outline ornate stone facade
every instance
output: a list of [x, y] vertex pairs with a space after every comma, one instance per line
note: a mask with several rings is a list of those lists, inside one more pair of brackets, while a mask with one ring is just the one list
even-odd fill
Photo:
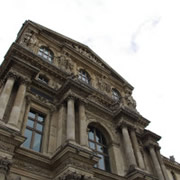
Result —
[[136, 108], [136, 102], [132, 95], [133, 87], [123, 78], [118, 74], [88, 47], [82, 44], [57, 33], [31, 21], [26, 21], [20, 31], [16, 40], [12, 45], [6, 55], [0, 69], [0, 176], [0, 180], [102, 180], [153, 180], [157, 179], [162, 180], [176, 180], [180, 179], [180, 165], [174, 160], [166, 158], [160, 154], [160, 148], [158, 142], [161, 137], [145, 128], [151, 123], [139, 113]]

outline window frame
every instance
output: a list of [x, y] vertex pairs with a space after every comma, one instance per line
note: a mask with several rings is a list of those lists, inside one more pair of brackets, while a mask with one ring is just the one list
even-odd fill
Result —
[[116, 101], [120, 101], [121, 100], [121, 96], [119, 91], [115, 88], [112, 88], [112, 99]]
[[[100, 130], [93, 126], [89, 126], [88, 129], [88, 144], [90, 149], [92, 149], [92, 150], [98, 157], [102, 157], [103, 156], [103, 164], [101, 168], [101, 166], [100, 162], [101, 164], [102, 162], [99, 161], [101, 161], [101, 158], [98, 162], [94, 167], [108, 172], [111, 172], [110, 160], [109, 155], [107, 141], [105, 137], [101, 132]], [[90, 134], [90, 132], [91, 132], [93, 131], [93, 137], [95, 138], [91, 139]], [[100, 138], [100, 142], [98, 142], [97, 138], [97, 134], [98, 134]], [[94, 144], [94, 148], [91, 147], [90, 143], [93, 144]], [[103, 148], [103, 150], [98, 150], [100, 149], [99, 147]]]
[[54, 54], [52, 50], [46, 46], [42, 46], [38, 49], [38, 53], [37, 54], [45, 60], [51, 63], [52, 63], [54, 58]]
[[[43, 139], [44, 135], [45, 124], [46, 116], [45, 114], [38, 111], [36, 109], [30, 108], [30, 109], [27, 114], [27, 119], [24, 131], [24, 135], [26, 138], [26, 139], [23, 144], [22, 146], [25, 148], [30, 149], [36, 152], [42, 152]], [[35, 138], [36, 134], [37, 134], [41, 136], [40, 141], [40, 143], [38, 143], [38, 150], [35, 149]], [[26, 131], [27, 130], [31, 131], [31, 136], [29, 137], [25, 135]], [[41, 130], [37, 129], [38, 124], [42, 126], [38, 126], [43, 128]], [[33, 122], [33, 126], [29, 125], [28, 122], [29, 122], [31, 121]], [[44, 118], [42, 120], [42, 123], [39, 119], [38, 121], [38, 117]], [[31, 113], [32, 113], [36, 116], [35, 117], [31, 117], [30, 114]], [[25, 145], [28, 139], [29, 140], [29, 144]]]
[[85, 70], [83, 69], [81, 69], [79, 70], [78, 79], [87, 84], [90, 84], [91, 80], [89, 73]]

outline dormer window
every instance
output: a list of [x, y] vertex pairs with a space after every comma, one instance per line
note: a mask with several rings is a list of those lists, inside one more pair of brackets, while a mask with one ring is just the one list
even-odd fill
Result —
[[90, 84], [90, 76], [89, 75], [85, 70], [81, 69], [79, 72], [78, 79], [79, 79], [88, 84]]
[[41, 74], [38, 76], [38, 80], [42, 82], [43, 83], [48, 84], [49, 80], [47, 77]]
[[38, 55], [42, 57], [44, 59], [52, 63], [54, 56], [53, 52], [47, 47], [43, 46], [41, 46], [38, 52]]
[[117, 89], [113, 88], [112, 91], [112, 99], [116, 101], [119, 101], [121, 98], [119, 91]]

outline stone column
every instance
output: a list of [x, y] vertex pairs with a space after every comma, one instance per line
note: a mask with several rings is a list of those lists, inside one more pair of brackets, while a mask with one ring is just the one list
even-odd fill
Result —
[[137, 165], [136, 162], [136, 161], [133, 150], [129, 134], [127, 127], [124, 125], [123, 124], [122, 129], [123, 138], [126, 154], [128, 162], [129, 168]]
[[158, 149], [160, 148], [156, 149], [156, 153], [161, 167], [165, 178], [165, 180], [169, 180], [169, 179], [166, 168], [163, 161], [160, 153], [160, 149]]
[[26, 85], [24, 81], [19, 85], [19, 86], [16, 96], [12, 110], [10, 116], [8, 123], [10, 125], [16, 128], [18, 127], [18, 122], [20, 117], [22, 106], [23, 104], [26, 91]]
[[81, 101], [79, 103], [79, 115], [80, 131], [80, 145], [84, 146], [88, 146], [88, 142], [87, 127], [86, 120], [85, 107], [85, 103]]
[[66, 108], [64, 102], [60, 107], [59, 111], [58, 122], [57, 137], [57, 148], [62, 145], [62, 144], [64, 141], [65, 136], [64, 135], [63, 133], [65, 126], [64, 127], [65, 122], [65, 118]]
[[7, 106], [11, 93], [15, 80], [15, 76], [12, 76], [8, 77], [8, 78], [2, 91], [0, 98], [0, 120], [2, 120]]
[[75, 141], [75, 109], [74, 104], [75, 102], [74, 97], [68, 97], [67, 104], [67, 133], [66, 131], [67, 135], [67, 141]]
[[164, 180], [164, 179], [161, 168], [159, 163], [155, 152], [154, 147], [155, 146], [151, 145], [149, 147], [150, 154], [154, 165], [154, 167], [157, 173], [157, 175], [159, 179], [160, 180]]
[[8, 158], [2, 158], [1, 156], [0, 161], [0, 180], [4, 180], [8, 179], [6, 178], [10, 168], [11, 163], [10, 160], [6, 159]]
[[135, 156], [136, 154], [138, 164], [141, 169], [145, 169], [145, 167], [143, 159], [139, 146], [136, 135], [135, 130], [136, 129], [131, 129], [130, 132], [131, 137], [133, 146], [134, 148]]

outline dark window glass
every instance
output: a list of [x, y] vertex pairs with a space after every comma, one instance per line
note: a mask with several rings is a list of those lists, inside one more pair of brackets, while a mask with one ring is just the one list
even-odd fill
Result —
[[41, 150], [41, 145], [43, 133], [44, 122], [45, 116], [44, 116], [38, 112], [34, 111], [35, 110], [30, 110], [29, 115], [28, 113], [28, 118], [26, 127], [25, 132], [25, 137], [27, 138], [23, 145], [24, 147], [32, 149], [35, 151], [40, 152]]
[[41, 46], [38, 52], [38, 55], [42, 57], [44, 59], [50, 62], [52, 62], [54, 57], [54, 55], [52, 51], [47, 47], [43, 46]]
[[112, 97], [114, 100], [119, 101], [121, 98], [119, 91], [115, 89], [112, 89]]
[[110, 172], [110, 166], [109, 161], [108, 148], [106, 144], [106, 141], [102, 133], [97, 129], [93, 127], [89, 127], [88, 138], [89, 143], [89, 147], [93, 150], [96, 155], [100, 157], [100, 158], [99, 162], [93, 167], [96, 167], [100, 169], [105, 170], [109, 172]]
[[49, 80], [49, 79], [44, 76], [40, 74], [38, 77], [38, 80], [46, 84], [48, 84]]
[[88, 73], [84, 70], [81, 69], [79, 72], [78, 79], [79, 79], [88, 84], [90, 84], [90, 77]]

